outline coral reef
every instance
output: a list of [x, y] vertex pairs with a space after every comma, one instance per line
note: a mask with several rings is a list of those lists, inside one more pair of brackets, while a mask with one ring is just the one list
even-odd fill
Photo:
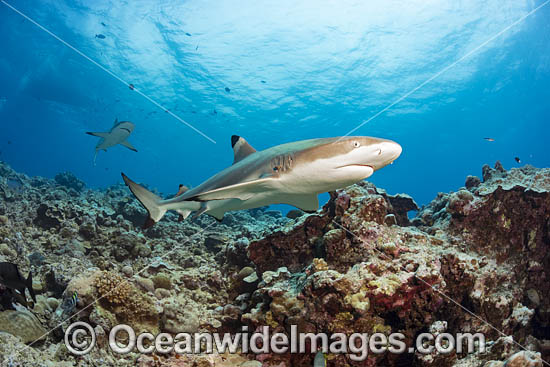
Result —
[[[403, 332], [411, 346], [414, 337], [434, 323], [445, 320], [451, 333], [472, 331], [483, 332], [487, 338], [499, 338], [498, 329], [522, 345], [530, 338], [541, 338], [534, 345], [543, 344], [548, 337], [548, 305], [542, 300], [548, 297], [549, 240], [550, 222], [550, 170], [526, 167], [505, 172], [497, 162], [496, 169], [483, 168], [484, 180], [467, 179], [469, 189], [460, 189], [457, 193], [441, 194], [412, 220], [413, 226], [407, 226], [406, 211], [416, 209], [408, 200], [400, 213], [395, 210], [396, 202], [370, 184], [362, 183], [334, 193], [322, 212], [302, 217], [295, 226], [282, 229], [248, 245], [249, 257], [263, 280], [250, 297], [253, 301], [241, 316], [242, 321], [252, 326], [271, 325], [287, 331], [293, 323], [310, 332], [384, 332]], [[407, 364], [449, 366], [460, 363], [464, 356], [423, 356], [419, 354], [392, 355], [388, 354], [368, 356], [369, 364], [389, 366]], [[265, 281], [264, 276], [285, 265], [292, 272], [274, 282]], [[361, 365], [339, 355], [330, 360], [333, 366]], [[303, 355], [289, 355], [284, 365], [302, 365]], [[277, 366], [282, 356], [271, 356], [262, 362]], [[480, 355], [476, 362], [469, 360], [470, 365], [483, 365], [484, 357]], [[393, 214], [401, 220], [387, 222], [387, 216]], [[463, 306], [481, 319], [464, 312]]]
[[[328, 366], [541, 366], [543, 360], [550, 362], [550, 169], [538, 169], [528, 166], [505, 171], [500, 164], [482, 167], [482, 179], [469, 175], [463, 188], [451, 193], [442, 193], [422, 209], [406, 194], [390, 195], [366, 181], [332, 193], [324, 208], [313, 214], [293, 211], [286, 215], [264, 208], [226, 214], [221, 224], [205, 215], [193, 221], [178, 222], [177, 215], [170, 215], [149, 230], [139, 229], [146, 213], [122, 184], [102, 190], [85, 189], [85, 184], [69, 173], [60, 174], [53, 180], [20, 174], [0, 162], [0, 261], [16, 262], [23, 273], [33, 272], [33, 287], [38, 296], [33, 310], [0, 308], [0, 362], [7, 366], [95, 366], [188, 367], [225, 366], [270, 367], [312, 366], [314, 354], [217, 354], [116, 354], [109, 350], [106, 337], [114, 324], [127, 323], [138, 332], [239, 332], [244, 325], [253, 331], [269, 325], [271, 332], [289, 333], [294, 324], [301, 333], [404, 333], [406, 345], [412, 345], [420, 333], [482, 332], [487, 337], [486, 353], [393, 353], [369, 354], [365, 361], [355, 361], [345, 354], [327, 354]], [[70, 322], [79, 320], [91, 324], [98, 336], [98, 346], [81, 358], [70, 354], [63, 342], [63, 331]], [[73, 294], [78, 294], [76, 305], [66, 313], [62, 307]]]
[[69, 172], [58, 173], [54, 178], [55, 182], [60, 185], [74, 190], [78, 192], [81, 192], [85, 187], [86, 186], [84, 182], [76, 177], [73, 173]]

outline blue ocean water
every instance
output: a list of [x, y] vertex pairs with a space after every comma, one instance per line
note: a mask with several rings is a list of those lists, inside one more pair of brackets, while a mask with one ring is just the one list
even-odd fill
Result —
[[[230, 135], [243, 135], [257, 150], [295, 140], [343, 135], [370, 119], [353, 134], [388, 138], [401, 143], [404, 152], [394, 164], [375, 173], [369, 180], [391, 193], [406, 192], [423, 205], [437, 194], [462, 187], [466, 175], [480, 175], [482, 165], [500, 160], [506, 168], [527, 164], [542, 167], [550, 166], [548, 150], [550, 114], [550, 4], [518, 21], [545, 2], [516, 0], [456, 1], [228, 1], [36, 1], [10, 0], [0, 2], [0, 159], [23, 173], [52, 177], [60, 171], [71, 171], [91, 187], [104, 187], [121, 182], [120, 171], [165, 193], [174, 193], [180, 183], [195, 186], [233, 162]], [[84, 134], [88, 131], [109, 131], [115, 119], [132, 121], [137, 126], [129, 140], [138, 149], [137, 153], [120, 146], [98, 154], [96, 167], [92, 162], [97, 138]], [[46, 32], [42, 26], [105, 68], [108, 72]], [[164, 107], [212, 139], [213, 143], [165, 111]], [[124, 83], [130, 83], [161, 106], [157, 106]]]

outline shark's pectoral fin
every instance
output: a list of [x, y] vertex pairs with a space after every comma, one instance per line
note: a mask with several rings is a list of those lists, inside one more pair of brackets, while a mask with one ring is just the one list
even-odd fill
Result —
[[294, 206], [306, 212], [313, 212], [317, 211], [319, 206], [318, 197], [316, 194], [306, 194], [302, 195], [291, 195], [286, 198], [285, 199], [284, 203]]
[[234, 199], [247, 200], [255, 195], [269, 190], [271, 184], [274, 179], [275, 178], [269, 177], [223, 187], [198, 194], [192, 197], [187, 198], [186, 201], [206, 201], [213, 200]]
[[124, 146], [133, 151], [137, 152], [137, 149], [134, 148], [131, 144], [131, 143], [126, 140], [120, 143], [120, 144]]
[[102, 138], [104, 138], [104, 139], [108, 137], [110, 133], [108, 132], [86, 132], [86, 134]]
[[209, 211], [205, 214], [207, 214], [213, 217], [214, 218], [219, 222], [220, 222], [223, 220], [224, 214], [226, 212], [222, 211]]

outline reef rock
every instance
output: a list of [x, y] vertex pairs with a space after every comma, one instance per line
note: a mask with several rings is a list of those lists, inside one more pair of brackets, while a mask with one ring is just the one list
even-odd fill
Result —
[[[550, 221], [550, 170], [526, 167], [505, 172], [498, 163], [495, 169], [484, 168], [484, 182], [469, 185], [470, 190], [440, 195], [419, 213], [412, 222], [419, 228], [407, 227], [406, 212], [418, 208], [408, 199], [395, 199], [369, 184], [357, 184], [333, 194], [321, 212], [300, 218], [294, 226], [286, 227], [250, 244], [248, 248], [249, 257], [264, 281], [259, 283], [251, 298], [252, 302], [241, 318], [253, 327], [267, 325], [287, 331], [291, 324], [297, 324], [302, 331], [359, 332], [405, 332], [407, 343], [414, 343], [413, 336], [435, 320], [445, 320], [451, 332], [475, 331], [485, 333], [489, 338], [498, 336], [493, 327], [511, 334], [518, 340], [536, 336], [542, 337], [549, 322], [548, 299], [550, 279], [544, 270], [550, 263]], [[456, 356], [370, 355], [367, 364], [397, 365], [410, 364], [449, 366], [462, 363]], [[265, 275], [285, 265], [290, 271], [288, 276], [273, 281], [266, 281]], [[334, 366], [356, 365], [344, 356], [335, 356], [332, 362]], [[303, 363], [304, 356], [289, 355], [291, 365]], [[480, 318], [473, 318], [456, 304], [464, 305]], [[266, 360], [274, 366], [280, 357], [273, 356]], [[483, 357], [476, 356], [479, 365], [483, 364]], [[392, 214], [401, 220], [388, 220]]]
[[[498, 366], [539, 366], [542, 359], [550, 362], [550, 291], [548, 270], [550, 266], [550, 170], [525, 167], [505, 171], [501, 165], [482, 168], [483, 180], [467, 177], [466, 186], [450, 193], [442, 193], [420, 210], [412, 198], [406, 194], [390, 195], [366, 181], [332, 193], [323, 209], [313, 214], [291, 213], [288, 218], [268, 208], [227, 213], [221, 224], [206, 215], [179, 223], [176, 215], [169, 215], [147, 231], [140, 228], [146, 213], [123, 184], [100, 190], [87, 190], [70, 175], [62, 173], [57, 180], [22, 175], [0, 161], [0, 260], [16, 262], [25, 275], [32, 269], [34, 287], [38, 295], [34, 319], [13, 310], [0, 314], [0, 326], [22, 338], [0, 331], [0, 359], [19, 366], [148, 366], [152, 367], [211, 366], [256, 366], [273, 367], [312, 366], [314, 354], [255, 354], [139, 355], [132, 353], [122, 356], [110, 353], [105, 337], [115, 324], [128, 323], [140, 331], [239, 332], [244, 325], [251, 331], [268, 325], [272, 332], [288, 332], [292, 325], [305, 332], [347, 333], [404, 333], [406, 345], [414, 345], [416, 335], [426, 331], [436, 333], [481, 332], [487, 337], [487, 353], [369, 354], [364, 362], [354, 361], [344, 354], [329, 354], [327, 366], [439, 366], [443, 367]], [[27, 353], [11, 354], [31, 339], [20, 325], [37, 322], [52, 329], [72, 314], [74, 320], [89, 322], [98, 333], [98, 346], [85, 356], [73, 357], [62, 343], [63, 327], [53, 331], [36, 349], [34, 344]], [[76, 291], [76, 304], [63, 310]], [[410, 221], [410, 211], [419, 211]], [[523, 352], [517, 343], [529, 349]], [[17, 319], [17, 329], [10, 320]]]
[[9, 333], [20, 338], [23, 343], [30, 343], [44, 339], [47, 331], [41, 324], [34, 314], [27, 310], [21, 309], [23, 310], [8, 310], [0, 312], [0, 331]]

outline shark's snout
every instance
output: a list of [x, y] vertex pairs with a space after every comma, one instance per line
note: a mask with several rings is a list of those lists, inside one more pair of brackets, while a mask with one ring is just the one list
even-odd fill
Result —
[[389, 146], [388, 150], [391, 157], [390, 156], [391, 163], [401, 155], [402, 151], [402, 147], [397, 143], [392, 141], [393, 142], [389, 142]]
[[383, 141], [377, 148], [376, 155], [373, 160], [371, 166], [376, 170], [384, 167], [392, 163], [400, 156], [402, 151], [402, 147], [398, 143], [391, 141]]

